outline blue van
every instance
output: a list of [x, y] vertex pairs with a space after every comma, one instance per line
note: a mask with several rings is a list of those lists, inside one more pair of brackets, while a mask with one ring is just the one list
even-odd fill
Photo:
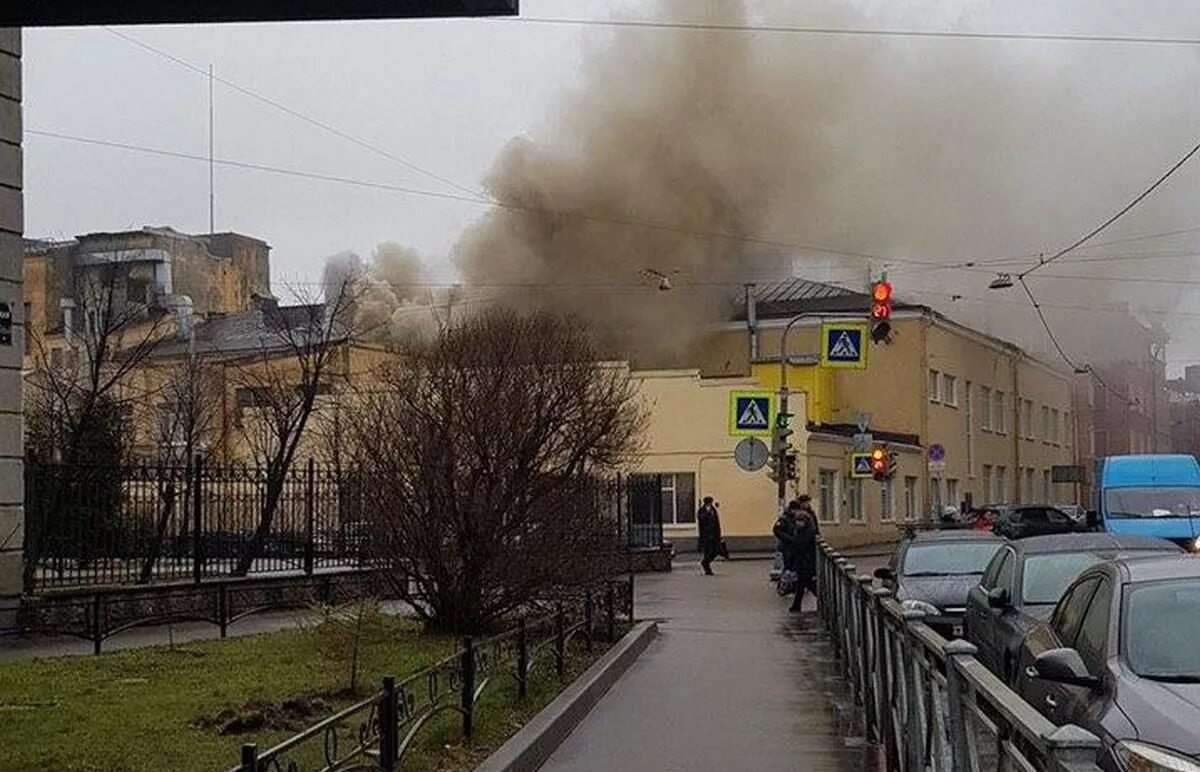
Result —
[[1200, 551], [1200, 465], [1192, 455], [1127, 455], [1102, 458], [1097, 462], [1096, 487], [1096, 519], [1100, 530], [1115, 534], [1165, 538], [1192, 551]]

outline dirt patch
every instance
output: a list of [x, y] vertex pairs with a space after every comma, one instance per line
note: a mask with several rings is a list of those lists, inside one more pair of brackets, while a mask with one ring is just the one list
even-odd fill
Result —
[[202, 717], [191, 724], [195, 728], [215, 732], [220, 735], [236, 735], [271, 730], [280, 730], [298, 732], [327, 717], [334, 712], [332, 697], [326, 694], [293, 697], [278, 703], [251, 701], [237, 708], [226, 708], [215, 714]]

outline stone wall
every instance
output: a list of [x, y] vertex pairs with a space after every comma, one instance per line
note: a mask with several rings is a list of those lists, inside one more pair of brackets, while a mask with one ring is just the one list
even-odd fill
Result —
[[6, 303], [13, 314], [12, 345], [0, 346], [0, 629], [11, 627], [21, 588], [23, 526], [22, 357], [24, 345], [24, 318], [22, 285], [23, 233], [21, 76], [21, 35], [19, 29], [0, 29], [0, 303]]

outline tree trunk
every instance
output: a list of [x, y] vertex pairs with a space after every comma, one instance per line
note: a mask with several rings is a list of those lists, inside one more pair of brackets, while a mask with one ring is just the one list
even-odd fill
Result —
[[248, 574], [255, 560], [260, 556], [273, 522], [274, 515], [286, 480], [286, 471], [276, 474], [268, 473], [266, 497], [256, 529], [233, 571], [234, 576], [243, 577]]
[[149, 583], [152, 577], [155, 564], [160, 556], [167, 528], [174, 513], [176, 499], [174, 482], [170, 480], [161, 494], [165, 501], [163, 511], [157, 520], [154, 538], [142, 568], [138, 583], [143, 585]]

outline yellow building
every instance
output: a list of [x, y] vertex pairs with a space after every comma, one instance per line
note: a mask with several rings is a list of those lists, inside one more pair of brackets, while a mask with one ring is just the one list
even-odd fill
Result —
[[[697, 459], [733, 445], [732, 437], [719, 438], [719, 425], [692, 423], [714, 410], [722, 388], [759, 388], [775, 391], [780, 387], [780, 346], [783, 328], [797, 313], [807, 316], [794, 324], [787, 341], [787, 375], [797, 432], [792, 439], [800, 458], [797, 479], [789, 483], [789, 494], [810, 493], [826, 534], [840, 544], [877, 542], [897, 536], [896, 522], [924, 519], [960, 503], [1075, 503], [1074, 486], [1052, 483], [1052, 468], [1077, 463], [1070, 375], [1025, 353], [1015, 345], [960, 325], [926, 306], [897, 304], [888, 341], [870, 345], [867, 369], [828, 369], [817, 364], [821, 323], [865, 319], [869, 298], [863, 293], [798, 279], [755, 290], [751, 313], [707, 333], [691, 355], [699, 370], [698, 386], [676, 388], [655, 419], [655, 432], [675, 432], [671, 437], [655, 437], [655, 447], [672, 449], [647, 458], [647, 466], [664, 472], [673, 460], [686, 457], [698, 476], [702, 472]], [[768, 479], [760, 487], [728, 484], [716, 461], [708, 474], [735, 545], [754, 549], [768, 544], [775, 489]], [[850, 459], [860, 419], [867, 418], [875, 444], [885, 444], [898, 463], [888, 483], [850, 476]], [[692, 524], [677, 522], [667, 531], [684, 544], [695, 534]], [[645, 383], [648, 390], [663, 389], [661, 373]], [[722, 481], [732, 493], [722, 493], [716, 481]]]

